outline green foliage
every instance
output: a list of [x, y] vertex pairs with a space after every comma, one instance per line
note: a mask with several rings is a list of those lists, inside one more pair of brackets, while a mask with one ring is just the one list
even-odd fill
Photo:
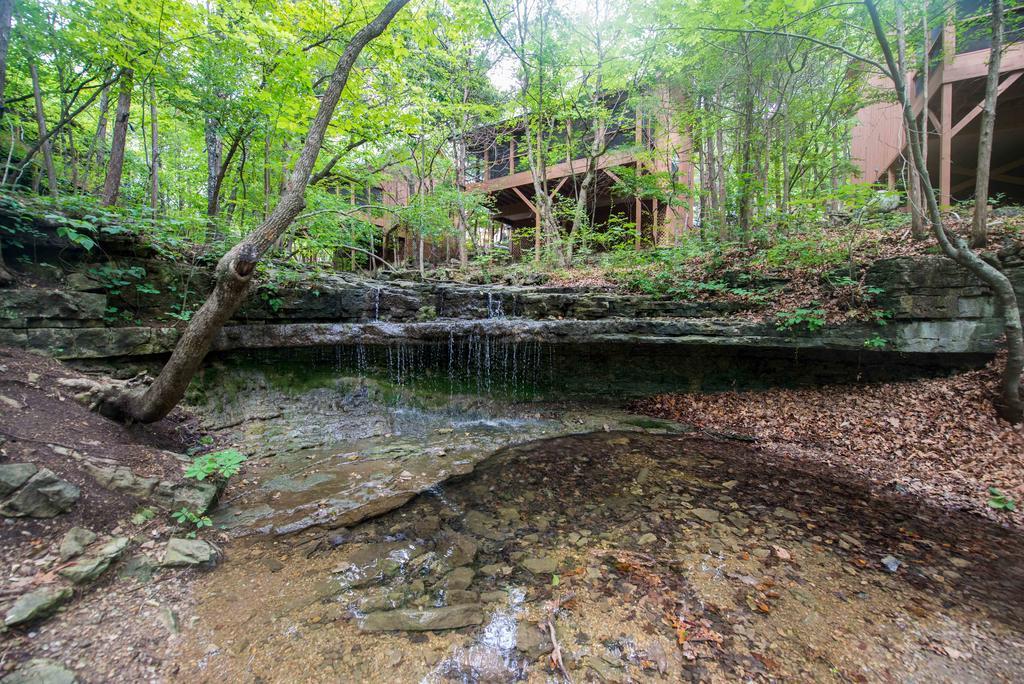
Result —
[[887, 340], [876, 333], [871, 337], [864, 341], [864, 347], [869, 349], [876, 350], [884, 349], [888, 344]]
[[144, 507], [137, 510], [131, 517], [131, 523], [135, 525], [142, 525], [156, 517], [156, 513], [152, 508]]
[[189, 465], [185, 472], [185, 476], [201, 481], [212, 475], [216, 475], [222, 478], [227, 479], [238, 473], [242, 465], [248, 458], [235, 449], [228, 449], [203, 455], [194, 459], [193, 463]]
[[987, 504], [990, 508], [1001, 511], [1016, 512], [1016, 504], [1013, 498], [1003, 492], [995, 487], [989, 487], [988, 492], [989, 498]]
[[813, 308], [798, 308], [794, 310], [777, 313], [777, 321], [776, 328], [781, 331], [796, 332], [802, 329], [811, 333], [815, 332], [825, 326], [827, 322], [825, 311], [818, 307]]
[[195, 528], [187, 534], [188, 538], [195, 538], [198, 532], [204, 528], [212, 526], [212, 521], [210, 517], [196, 513], [186, 507], [185, 507], [171, 513], [172, 518], [182, 525], [190, 524]]

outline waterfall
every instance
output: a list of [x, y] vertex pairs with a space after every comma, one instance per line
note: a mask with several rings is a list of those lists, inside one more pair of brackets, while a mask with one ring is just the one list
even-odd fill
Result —
[[488, 318], [504, 318], [505, 316], [501, 297], [495, 297], [492, 292], [488, 291], [487, 296], [487, 306]]
[[382, 288], [381, 286], [377, 286], [374, 291], [373, 308], [373, 321], [379, 321], [380, 303]]

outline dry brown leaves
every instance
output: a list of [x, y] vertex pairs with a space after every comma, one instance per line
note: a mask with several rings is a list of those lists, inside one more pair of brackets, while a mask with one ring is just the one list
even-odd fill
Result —
[[636, 404], [641, 412], [684, 422], [703, 429], [753, 435], [761, 449], [848, 470], [874, 484], [890, 488], [894, 486], [971, 509], [1012, 524], [1024, 524], [1020, 515], [1008, 516], [987, 509], [987, 487], [996, 486], [1019, 501], [1024, 497], [1024, 426], [1013, 426], [996, 417], [992, 404], [992, 389], [996, 383], [996, 369], [990, 367], [949, 378], [872, 385], [832, 386], [812, 389], [661, 395]]

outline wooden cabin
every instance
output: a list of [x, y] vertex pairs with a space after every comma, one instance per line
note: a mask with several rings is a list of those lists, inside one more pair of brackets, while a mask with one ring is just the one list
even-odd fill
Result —
[[[930, 177], [938, 180], [940, 205], [973, 196], [980, 123], [990, 48], [990, 30], [986, 14], [989, 4], [980, 0], [956, 0], [957, 19], [973, 18], [971, 22], [958, 21], [962, 28], [959, 34], [952, 20], [934, 30], [929, 38], [929, 68], [926, 79], [922, 72], [912, 74], [911, 85], [914, 113], [919, 116], [926, 106], [928, 123], [926, 154]], [[1024, 35], [1024, 17], [1019, 9], [1007, 14], [1006, 48], [1002, 57], [991, 172], [990, 192], [1019, 199], [1024, 197]], [[855, 181], [868, 183], [886, 183], [892, 188], [902, 179], [909, 154], [899, 105], [890, 99], [867, 106], [858, 113], [851, 144], [851, 156], [858, 169]], [[871, 84], [888, 94], [894, 90], [890, 79], [878, 77]]]
[[[605, 105], [612, 114], [607, 130], [607, 150], [598, 160], [598, 175], [589, 209], [597, 231], [615, 214], [635, 224], [635, 244], [670, 245], [693, 225], [692, 193], [694, 180], [689, 136], [674, 125], [683, 98], [670, 96], [667, 91], [658, 91], [645, 106], [633, 107], [623, 95], [609, 95]], [[468, 136], [464, 190], [488, 193], [494, 208], [492, 225], [478, 234], [478, 248], [506, 250], [513, 259], [540, 258], [539, 216], [535, 206], [533, 177], [523, 147], [524, 126], [517, 121], [476, 128]], [[565, 160], [547, 165], [548, 193], [572, 198], [587, 168], [586, 152], [590, 143], [584, 123], [567, 121], [557, 140], [548, 140], [552, 147], [565, 151]], [[328, 182], [333, 192], [350, 194], [353, 203], [398, 207], [407, 206], [416, 194], [418, 182], [408, 165], [394, 168], [381, 183], [371, 188], [359, 187], [337, 176]], [[640, 173], [669, 172], [680, 189], [679, 198], [668, 206], [659, 200], [625, 196], [613, 191], [621, 167], [638, 169]], [[386, 211], [359, 215], [380, 228], [382, 241], [374, 246], [374, 252], [386, 261], [415, 261], [418, 238]], [[424, 245], [424, 260], [435, 263], [457, 258], [458, 246], [454, 238], [427, 241]]]
[[[694, 180], [689, 136], [674, 125], [682, 97], [672, 97], [667, 90], [659, 90], [647, 106], [633, 106], [622, 94], [610, 94], [604, 105], [612, 114], [606, 131], [607, 151], [597, 160], [598, 173], [591, 210], [594, 225], [599, 230], [615, 214], [635, 223], [636, 243], [670, 244], [693, 225], [693, 206], [690, 198]], [[518, 121], [475, 130], [469, 152], [466, 189], [486, 192], [491, 196], [495, 209], [493, 217], [501, 226], [498, 233], [509, 236], [509, 250], [514, 258], [539, 257], [541, 249], [540, 215], [535, 205], [535, 189], [533, 177], [524, 147], [525, 126]], [[574, 197], [586, 170], [590, 131], [585, 121], [565, 121], [553, 144], [565, 151], [565, 160], [547, 164], [547, 191], [552, 196]], [[614, 170], [622, 166], [645, 172], [669, 172], [684, 191], [671, 207], [652, 199], [622, 196], [612, 190], [619, 179]]]

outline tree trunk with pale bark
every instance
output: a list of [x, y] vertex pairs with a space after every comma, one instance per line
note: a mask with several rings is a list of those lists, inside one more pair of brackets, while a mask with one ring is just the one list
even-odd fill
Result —
[[181, 399], [221, 328], [237, 310], [247, 295], [257, 263], [285, 232], [305, 206], [305, 192], [328, 127], [355, 62], [365, 46], [384, 31], [398, 12], [410, 0], [390, 0], [377, 16], [354, 36], [341, 55], [327, 85], [299, 156], [292, 169], [285, 190], [268, 218], [241, 242], [224, 255], [217, 265], [214, 289], [198, 312], [193, 316], [169, 359], [152, 385], [140, 392], [112, 390], [96, 406], [102, 414], [117, 419], [151, 423], [166, 416]]
[[[1004, 326], [1007, 356], [1001, 375], [1000, 392], [997, 409], [1001, 417], [1013, 423], [1020, 423], [1024, 418], [1024, 398], [1021, 393], [1021, 376], [1024, 371], [1024, 330], [1017, 298], [1011, 281], [998, 267], [980, 257], [962, 238], [946, 234], [936, 196], [924, 158], [920, 136], [913, 113], [913, 109], [874, 0], [863, 0], [871, 18], [874, 33], [885, 57], [886, 65], [894, 82], [901, 106], [904, 124], [910, 132], [908, 143], [913, 161], [921, 178], [929, 222], [942, 251], [946, 256], [962, 266], [992, 289], [1000, 305]], [[996, 87], [988, 83], [986, 90], [986, 99], [990, 94], [990, 90]], [[993, 16], [994, 27], [1003, 18]]]

